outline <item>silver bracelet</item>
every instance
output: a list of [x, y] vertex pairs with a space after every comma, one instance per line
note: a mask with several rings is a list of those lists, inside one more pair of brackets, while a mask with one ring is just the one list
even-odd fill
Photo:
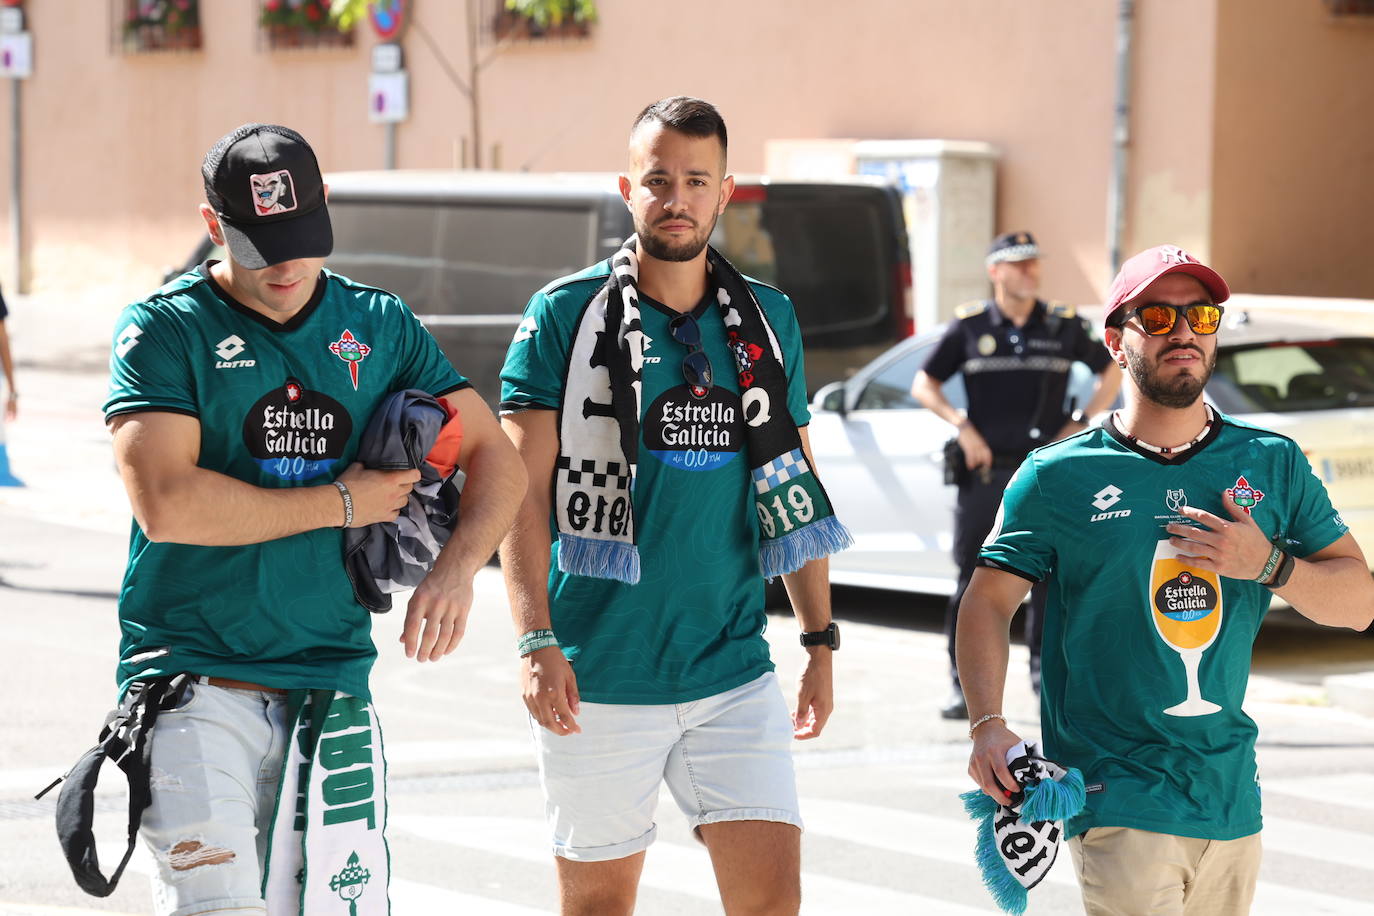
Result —
[[991, 720], [996, 719], [1000, 720], [1006, 723], [1006, 716], [996, 713], [990, 713], [983, 716], [971, 725], [968, 732], [968, 738], [972, 741], [974, 731], [980, 726]]
[[343, 500], [345, 515], [344, 524], [338, 527], [345, 529], [351, 527], [354, 515], [352, 497], [346, 485], [341, 480], [334, 480], [332, 485], [337, 488]]

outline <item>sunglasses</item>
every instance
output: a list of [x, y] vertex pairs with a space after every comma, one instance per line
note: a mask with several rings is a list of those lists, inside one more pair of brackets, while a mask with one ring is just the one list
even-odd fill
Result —
[[696, 397], [704, 397], [713, 385], [713, 373], [711, 364], [701, 345], [701, 333], [698, 323], [692, 315], [684, 313], [677, 316], [670, 321], [669, 330], [673, 339], [689, 349], [682, 362], [682, 372], [685, 380]]
[[1162, 336], [1173, 332], [1181, 315], [1185, 319], [1192, 332], [1199, 335], [1211, 335], [1217, 333], [1224, 308], [1218, 305], [1199, 303], [1184, 306], [1158, 303], [1139, 306], [1132, 311], [1148, 336]]

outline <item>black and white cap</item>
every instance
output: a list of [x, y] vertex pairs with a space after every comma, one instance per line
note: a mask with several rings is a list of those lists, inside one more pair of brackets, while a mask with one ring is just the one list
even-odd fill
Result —
[[1028, 232], [1022, 231], [1002, 234], [995, 238], [989, 247], [985, 263], [989, 266], [997, 263], [1029, 260], [1040, 258], [1040, 251], [1034, 237]]
[[259, 269], [293, 259], [325, 257], [332, 253], [333, 239], [321, 173], [313, 149], [299, 133], [283, 126], [254, 123], [243, 125], [220, 139], [207, 154], [201, 166], [208, 204], [217, 212], [232, 260], [249, 269]]

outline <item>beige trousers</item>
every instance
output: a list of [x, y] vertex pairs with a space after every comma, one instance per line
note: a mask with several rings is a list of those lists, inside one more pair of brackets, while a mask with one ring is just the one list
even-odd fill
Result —
[[1095, 827], [1069, 842], [1087, 916], [1244, 916], [1250, 912], [1261, 859], [1260, 833], [1229, 841], [1206, 840], [1121, 827]]

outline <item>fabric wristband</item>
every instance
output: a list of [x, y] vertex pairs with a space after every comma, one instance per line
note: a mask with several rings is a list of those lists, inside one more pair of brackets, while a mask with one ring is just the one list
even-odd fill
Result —
[[1278, 564], [1271, 580], [1263, 583], [1264, 587], [1274, 590], [1284, 587], [1288, 582], [1293, 572], [1297, 559], [1291, 554], [1285, 552], [1282, 562]]
[[345, 521], [339, 528], [349, 528], [352, 524], [354, 516], [353, 505], [351, 494], [346, 485], [340, 480], [336, 480], [332, 482], [333, 486], [337, 488], [342, 498], [345, 512]]
[[527, 632], [518, 638], [517, 645], [517, 650], [520, 657], [524, 657], [540, 649], [551, 647], [557, 647], [559, 644], [552, 630], [546, 629], [538, 629]]
[[1259, 583], [1263, 584], [1267, 583], [1280, 563], [1284, 553], [1275, 543], [1260, 575], [1253, 580]]

